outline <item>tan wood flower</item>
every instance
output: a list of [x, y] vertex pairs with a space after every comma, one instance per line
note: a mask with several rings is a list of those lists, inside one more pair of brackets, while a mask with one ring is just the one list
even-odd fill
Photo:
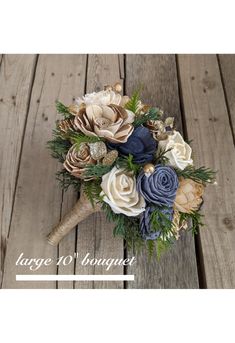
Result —
[[123, 143], [127, 141], [128, 137], [132, 134], [133, 130], [134, 113], [118, 105], [111, 104], [102, 106], [100, 105], [89, 105], [85, 108], [82, 108], [79, 112], [75, 117], [74, 123], [76, 128], [88, 136], [97, 136], [106, 138], [109, 141], [115, 143]]
[[181, 212], [188, 213], [198, 210], [200, 205], [202, 202], [202, 198], [204, 191], [204, 186], [201, 184], [189, 179], [180, 178], [179, 181], [179, 186], [176, 195], [175, 202], [174, 204], [176, 209]]
[[79, 178], [81, 179], [85, 179], [85, 167], [88, 165], [92, 164], [96, 164], [96, 161], [91, 157], [89, 145], [85, 143], [81, 143], [79, 147], [75, 144], [70, 148], [66, 156], [66, 158], [64, 164], [63, 164], [65, 169], [74, 176]]

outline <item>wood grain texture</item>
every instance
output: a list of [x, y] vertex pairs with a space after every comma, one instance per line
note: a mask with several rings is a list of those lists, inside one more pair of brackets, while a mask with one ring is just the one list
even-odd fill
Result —
[[[131, 94], [140, 84], [142, 87], [142, 97], [145, 102], [159, 107], [164, 109], [166, 114], [175, 116], [177, 129], [182, 132], [182, 126], [179, 99], [175, 58], [176, 57], [172, 55], [126, 55], [126, 93]], [[134, 266], [127, 269], [128, 274], [135, 274], [135, 282], [127, 282], [127, 288], [198, 288], [198, 281], [196, 260], [194, 244], [194, 240], [191, 234], [184, 234], [174, 247], [164, 254], [159, 262], [153, 259], [150, 263], [146, 252], [141, 253], [137, 258], [137, 262]]]
[[227, 102], [228, 107], [231, 120], [231, 124], [233, 129], [233, 135], [234, 137], [235, 129], [235, 55], [233, 54], [229, 54], [225, 55], [219, 55], [219, 59], [222, 76]]
[[[123, 241], [113, 237], [113, 225], [106, 221], [104, 213], [99, 213], [91, 216], [85, 221], [78, 225], [77, 244], [77, 250], [79, 253], [79, 261], [88, 253], [90, 254], [90, 258], [94, 258], [98, 259], [103, 258], [123, 258]], [[90, 92], [102, 90], [104, 85], [113, 84], [118, 81], [122, 83], [120, 72], [120, 56], [116, 55], [89, 55], [88, 63], [86, 92]], [[76, 274], [123, 274], [123, 267], [119, 266], [112, 267], [108, 272], [103, 266], [82, 266], [78, 262], [76, 265]], [[123, 282], [100, 282], [75, 282], [75, 288], [123, 288]]]
[[[58, 222], [60, 215], [62, 196], [61, 190], [55, 178], [55, 173], [58, 168], [57, 162], [51, 158], [49, 151], [46, 149], [45, 144], [51, 137], [51, 132], [54, 127], [57, 116], [55, 108], [55, 100], [58, 99], [67, 103], [71, 102], [71, 96], [76, 92], [83, 91], [84, 83], [84, 77], [80, 76], [81, 70], [81, 63], [83, 63], [85, 57], [79, 57], [75, 55], [40, 55], [38, 62], [31, 99], [23, 147], [17, 188], [8, 244], [6, 254], [3, 284], [3, 288], [56, 288], [56, 282], [16, 282], [15, 277], [16, 274], [26, 274], [31, 272], [25, 267], [15, 265], [15, 261], [22, 251], [27, 258], [51, 258], [56, 259], [58, 255], [57, 249], [49, 245], [46, 241], [46, 236], [49, 232], [52, 226]], [[58, 270], [54, 262], [51, 266], [41, 267], [39, 271], [33, 272], [40, 274], [56, 274]], [[61, 243], [61, 250], [67, 252], [68, 250], [66, 243]]]
[[15, 188], [17, 180], [18, 169], [25, 126], [28, 110], [28, 105], [32, 84], [36, 60], [36, 55], [6, 55], [2, 58], [0, 54], [0, 127], [1, 131], [0, 138], [0, 252], [0, 286], [2, 281], [2, 275], [5, 255], [8, 235], [10, 225], [12, 209], [14, 200]]
[[188, 135], [193, 141], [194, 160], [197, 166], [204, 165], [212, 168], [218, 171], [217, 176], [218, 186], [208, 186], [205, 194], [203, 208], [205, 228], [200, 230], [200, 237], [204, 266], [206, 284], [207, 288], [235, 288], [235, 217], [234, 213], [235, 205], [235, 159], [233, 139], [223, 91], [217, 59], [215, 55], [180, 55], [178, 59], [183, 102]]
[[[86, 55], [75, 55], [72, 65], [71, 64], [70, 56], [68, 55], [64, 58], [67, 58], [67, 63], [71, 66], [69, 75], [72, 80], [68, 88], [65, 93], [61, 94], [60, 100], [66, 104], [73, 103], [76, 98], [84, 94], [85, 88], [87, 57]], [[58, 254], [60, 256], [74, 255], [76, 251], [76, 230], [74, 229], [63, 239], [59, 245]], [[78, 196], [72, 187], [67, 191], [63, 193], [62, 203], [61, 210], [61, 218], [70, 211], [77, 200], [77, 196]], [[58, 274], [74, 274], [75, 268], [75, 260], [74, 262], [65, 267], [62, 263], [58, 268]], [[73, 288], [75, 282], [64, 281], [60, 281], [56, 284], [58, 288]]]

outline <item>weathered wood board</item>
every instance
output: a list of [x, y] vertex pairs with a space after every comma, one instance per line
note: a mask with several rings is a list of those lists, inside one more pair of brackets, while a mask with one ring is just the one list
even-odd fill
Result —
[[200, 237], [202, 254], [204, 266], [205, 287], [210, 288], [235, 288], [235, 217], [234, 213], [235, 205], [235, 158], [232, 132], [230, 124], [222, 85], [220, 72], [217, 59], [215, 55], [179, 55], [179, 68], [184, 110], [188, 134], [192, 142], [195, 163], [199, 166], [204, 165], [212, 168], [218, 171], [217, 176], [218, 186], [208, 186], [205, 194], [203, 207], [205, 228], [200, 230]]
[[233, 137], [235, 133], [235, 55], [228, 54], [226, 55], [219, 55], [218, 57], [219, 59], [222, 76], [223, 84], [227, 102], [228, 110], [233, 130]]
[[[78, 225], [77, 244], [77, 252], [78, 250], [80, 261], [89, 252], [89, 258], [123, 258], [124, 252], [122, 239], [113, 238], [113, 224], [108, 222], [107, 221], [104, 213], [99, 213], [91, 216], [82, 223]], [[86, 93], [102, 90], [104, 85], [112, 85], [116, 82], [120, 82], [122, 85], [123, 69], [119, 67], [123, 65], [123, 56], [113, 55], [89, 55], [88, 62]], [[102, 266], [81, 266], [81, 264], [76, 264], [76, 274], [123, 274], [123, 266], [117, 266], [113, 267], [108, 271]], [[92, 282], [75, 282], [75, 288], [123, 288], [123, 282], [115, 281], [98, 281]]]
[[[87, 55], [75, 55], [71, 62], [69, 55], [66, 56], [68, 65], [70, 67], [69, 74], [70, 82], [65, 92], [61, 93], [59, 100], [67, 105], [74, 102], [74, 99], [83, 94], [85, 89], [86, 70], [87, 64]], [[58, 254], [60, 257], [69, 255], [73, 256], [76, 251], [76, 229], [74, 229], [63, 239], [59, 245]], [[77, 200], [77, 196], [78, 196], [71, 186], [66, 192], [63, 192], [61, 212], [61, 217], [70, 211]], [[75, 259], [72, 263], [65, 267], [62, 263], [58, 268], [58, 274], [74, 274], [75, 270]], [[57, 283], [57, 288], [74, 288], [74, 282], [66, 281], [61, 281]]]
[[[182, 132], [182, 125], [178, 90], [176, 64], [174, 55], [126, 55], [126, 93], [130, 94], [140, 86], [142, 86], [142, 96], [144, 101], [148, 104], [154, 105], [164, 109], [165, 113], [176, 117], [176, 128]], [[147, 253], [141, 253], [137, 260], [135, 267], [128, 268], [128, 274], [135, 274], [135, 282], [127, 282], [127, 288], [198, 288], [198, 280], [194, 240], [191, 234], [182, 235], [182, 236], [172, 249], [164, 254], [159, 262], [154, 259], [149, 263]]]
[[36, 60], [36, 55], [4, 55], [4, 57], [0, 56], [0, 128], [1, 132], [0, 137], [0, 251], [0, 286], [2, 281], [2, 277], [8, 234], [10, 225], [16, 185], [17, 181], [19, 164], [24, 133], [25, 124], [27, 119], [28, 107], [33, 79]]
[[[18, 182], [6, 255], [3, 283], [3, 288], [56, 288], [56, 282], [16, 282], [15, 278], [16, 274], [26, 274], [31, 272], [25, 267], [15, 266], [15, 262], [22, 251], [26, 257], [41, 258], [51, 258], [56, 259], [58, 255], [57, 248], [50, 246], [46, 241], [46, 236], [49, 232], [52, 226], [56, 224], [60, 217], [60, 213], [62, 198], [62, 192], [55, 178], [55, 173], [58, 167], [56, 161], [51, 158], [49, 151], [45, 148], [45, 144], [51, 137], [51, 132], [54, 127], [57, 114], [55, 108], [55, 103], [56, 99], [69, 103], [74, 92], [82, 92], [84, 85], [84, 75], [81, 74], [83, 70], [85, 57], [73, 55], [40, 55], [37, 66], [30, 104], [20, 165]], [[55, 263], [34, 272], [40, 274], [57, 274], [57, 267]], [[66, 242], [61, 244], [61, 251], [68, 251]]]

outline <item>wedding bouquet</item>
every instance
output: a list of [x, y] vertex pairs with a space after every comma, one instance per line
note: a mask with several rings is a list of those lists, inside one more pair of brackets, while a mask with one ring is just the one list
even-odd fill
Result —
[[156, 250], [158, 255], [164, 249], [173, 243], [179, 238], [181, 230], [192, 230], [195, 234], [202, 223], [199, 211], [206, 183], [214, 183], [215, 173], [210, 169], [203, 167], [195, 168], [193, 164], [192, 150], [189, 144], [185, 142], [180, 133], [174, 129], [174, 117], [165, 117], [163, 111], [158, 108], [149, 106], [141, 101], [139, 92], [135, 92], [131, 97], [121, 95], [122, 87], [118, 82], [112, 87], [107, 85], [103, 91], [91, 93], [77, 99], [75, 103], [67, 107], [61, 103], [57, 101], [57, 111], [64, 117], [56, 122], [56, 128], [53, 132], [53, 139], [48, 144], [53, 156], [63, 164], [63, 169], [56, 174], [63, 188], [67, 189], [71, 184], [80, 194], [80, 198], [74, 207], [51, 232], [48, 237], [48, 242], [53, 245], [57, 245], [64, 236], [74, 227], [92, 213], [99, 211], [104, 211], [108, 219], [115, 223], [114, 236], [121, 236], [132, 248], [146, 246], [151, 254]]

